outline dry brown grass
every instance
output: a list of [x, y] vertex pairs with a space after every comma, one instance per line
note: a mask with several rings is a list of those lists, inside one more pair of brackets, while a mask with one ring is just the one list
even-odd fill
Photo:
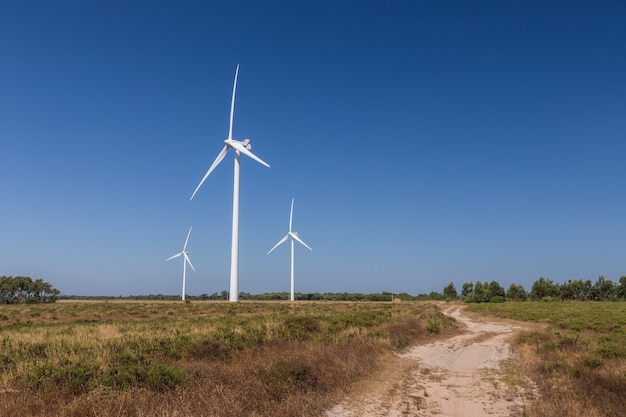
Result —
[[549, 328], [536, 331], [521, 332], [514, 344], [514, 352], [518, 360], [513, 366], [533, 381], [536, 393], [535, 399], [529, 406], [529, 416], [538, 417], [550, 417], [554, 416], [567, 417], [583, 416], [594, 417], [622, 417], [626, 415], [626, 365], [623, 360], [610, 359], [598, 360], [593, 348], [584, 343], [572, 342], [560, 346], [557, 338], [551, 337]]
[[0, 308], [2, 332], [0, 343], [0, 416], [38, 417], [43, 416], [67, 417], [212, 416], [317, 416], [343, 396], [352, 384], [373, 372], [386, 353], [417, 341], [426, 341], [454, 330], [454, 323], [434, 307], [421, 303], [237, 303], [110, 303], [63, 303], [59, 305]]
[[[108, 416], [233, 416], [318, 416], [340, 392], [337, 388], [347, 386], [355, 380], [366, 375], [374, 366], [381, 352], [381, 347], [371, 344], [327, 346], [324, 350], [312, 343], [287, 343], [252, 349], [239, 354], [232, 362], [186, 362], [183, 367], [193, 376], [192, 382], [183, 388], [173, 391], [159, 392], [143, 389], [132, 389], [125, 391], [106, 389], [95, 390], [74, 399], [67, 405], [57, 403], [59, 417]], [[44, 413], [32, 415], [52, 415]]]

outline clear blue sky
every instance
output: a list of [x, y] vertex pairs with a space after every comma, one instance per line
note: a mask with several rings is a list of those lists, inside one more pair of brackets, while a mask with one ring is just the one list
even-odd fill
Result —
[[480, 280], [529, 286], [542, 275], [559, 283], [571, 279], [618, 278], [626, 273], [626, 2], [615, 0], [585, 1], [328, 1], [312, 2], [278, 1], [65, 1], [6, 0], [0, 3], [0, 275], [25, 275], [46, 280], [66, 294], [92, 295], [177, 294], [181, 289], [182, 262], [163, 260], [181, 250], [189, 226], [193, 227], [188, 249], [197, 272], [187, 271], [187, 294], [213, 293], [229, 288], [233, 160], [230, 153], [190, 203], [189, 197], [223, 145], [227, 135], [231, 88], [236, 64], [240, 64], [233, 137], [251, 139], [252, 151], [271, 165], [270, 169], [242, 156], [241, 181], [240, 291], [255, 293], [289, 290], [289, 245], [265, 254], [287, 232], [290, 202], [295, 197], [294, 228], [315, 251], [296, 247], [296, 292], [440, 292], [446, 284]]

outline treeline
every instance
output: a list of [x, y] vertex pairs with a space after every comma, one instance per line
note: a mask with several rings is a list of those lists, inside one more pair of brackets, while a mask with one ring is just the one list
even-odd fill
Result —
[[[346, 292], [340, 293], [333, 293], [329, 292], [321, 293], [295, 293], [293, 297], [297, 300], [320, 301], [385, 301], [402, 300], [406, 301], [423, 299], [425, 300], [430, 299], [428, 295], [413, 296], [406, 293], [395, 294], [390, 292], [374, 293], [350, 293]], [[289, 300], [290, 296], [289, 292], [275, 292], [271, 293], [255, 294], [240, 293], [239, 299], [257, 300], [261, 301], [266, 300]]]
[[607, 301], [626, 300], [626, 276], [622, 276], [618, 283], [600, 276], [596, 281], [577, 279], [571, 279], [561, 285], [543, 277], [533, 283], [529, 292], [521, 285], [512, 283], [506, 291], [497, 281], [485, 282], [467, 282], [462, 285], [461, 294], [458, 293], [453, 283], [448, 284], [443, 290], [442, 298], [448, 300], [455, 300], [460, 299], [469, 303], [489, 303], [509, 301]]
[[[436, 292], [429, 294], [421, 294], [417, 296], [413, 296], [406, 293], [396, 294], [389, 292], [362, 294], [364, 293], [327, 293], [294, 293], [295, 300], [326, 301], [385, 301], [402, 300], [406, 301], [413, 300], [439, 300], [443, 299], [441, 294]], [[181, 299], [180, 295], [149, 294], [149, 295], [113, 296], [84, 296], [62, 295], [59, 299], [72, 300], [165, 300], [172, 301]], [[239, 295], [239, 300], [270, 301], [289, 300], [290, 296], [289, 292], [276, 292], [257, 294], [242, 292]], [[223, 291], [210, 294], [192, 295], [186, 295], [185, 299], [189, 301], [218, 300], [229, 300], [229, 291]]]
[[[295, 293], [295, 300], [324, 301], [417, 301], [460, 300], [470, 303], [479, 303], [513, 301], [568, 301], [572, 300], [585, 301], [610, 301], [626, 299], [626, 276], [622, 276], [618, 283], [600, 276], [596, 281], [575, 279], [562, 284], [555, 283], [551, 280], [542, 277], [535, 281], [529, 291], [519, 284], [511, 284], [507, 290], [496, 281], [486, 282], [477, 281], [463, 283], [460, 294], [452, 283], [448, 284], [441, 293], [434, 291], [427, 294], [411, 295], [405, 292], [401, 293], [382, 292], [378, 293], [336, 293], [330, 292], [318, 293]], [[150, 295], [112, 296], [79, 296], [65, 295], [58, 297], [62, 299], [87, 300], [168, 300], [173, 301], [181, 299], [180, 295], [151, 294]], [[289, 292], [274, 292], [258, 294], [239, 292], [239, 300], [272, 301], [289, 300], [290, 296]], [[218, 293], [195, 295], [186, 295], [186, 300], [190, 301], [213, 300], [229, 300], [229, 292], [225, 290]]]
[[54, 303], [57, 299], [60, 292], [49, 284], [41, 279], [32, 280], [32, 278], [23, 276], [0, 276], [0, 303], [5, 304], [34, 303]]

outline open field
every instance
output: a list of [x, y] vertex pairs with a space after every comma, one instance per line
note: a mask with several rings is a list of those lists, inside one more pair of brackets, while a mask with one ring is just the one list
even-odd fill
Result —
[[510, 319], [522, 322], [526, 330], [518, 332], [511, 341], [516, 359], [509, 364], [511, 377], [521, 383], [526, 376], [531, 378], [537, 391], [536, 400], [529, 408], [529, 415], [535, 417], [559, 416], [564, 417], [584, 416], [591, 417], [623, 417], [626, 413], [626, 302], [562, 302], [525, 303], [467, 304], [466, 311], [494, 316], [500, 319]]
[[227, 303], [223, 302], [60, 302], [46, 305], [0, 305], [0, 415], [45, 416], [317, 416], [339, 399], [354, 382], [369, 375], [390, 351], [458, 332], [454, 320], [443, 315], [435, 305], [426, 303], [260, 302]]

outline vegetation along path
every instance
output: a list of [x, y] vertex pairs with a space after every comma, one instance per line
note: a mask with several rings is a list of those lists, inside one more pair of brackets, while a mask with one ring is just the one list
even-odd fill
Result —
[[482, 417], [524, 416], [524, 390], [508, 385], [501, 364], [510, 357], [510, 346], [507, 340], [514, 328], [509, 325], [475, 321], [464, 315], [458, 307], [448, 307], [445, 312], [467, 328], [464, 334], [441, 341], [412, 347], [392, 360], [380, 374], [357, 389], [352, 395], [325, 413], [327, 417], [429, 416], [438, 415], [449, 417], [463, 416]]

